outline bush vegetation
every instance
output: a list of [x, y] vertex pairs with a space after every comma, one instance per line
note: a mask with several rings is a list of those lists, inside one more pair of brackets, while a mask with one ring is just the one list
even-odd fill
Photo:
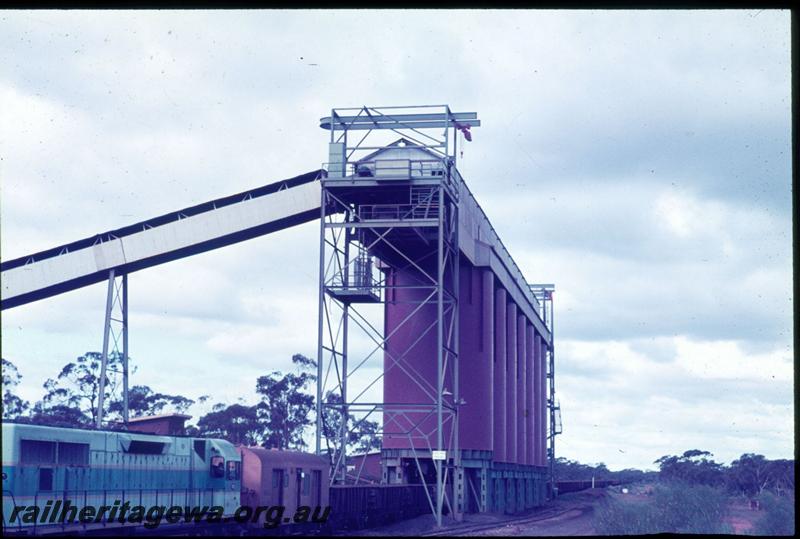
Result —
[[763, 514], [755, 523], [755, 533], [758, 535], [782, 535], [793, 536], [795, 531], [795, 501], [793, 495], [777, 496], [769, 492], [764, 492], [759, 496], [759, 500]]
[[650, 534], [657, 533], [730, 534], [733, 530], [723, 522], [727, 512], [728, 499], [724, 491], [707, 485], [693, 485], [675, 481], [658, 485], [654, 488], [652, 498], [639, 502], [623, 502], [610, 497], [603, 501], [595, 513], [594, 526], [597, 532], [602, 535]]

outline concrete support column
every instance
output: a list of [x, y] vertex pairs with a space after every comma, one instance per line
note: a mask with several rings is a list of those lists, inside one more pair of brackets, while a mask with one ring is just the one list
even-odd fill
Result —
[[454, 512], [457, 514], [453, 515], [455, 520], [460, 521], [463, 519], [463, 515], [465, 511], [465, 507], [467, 492], [465, 472], [464, 466], [455, 468], [452, 473], [455, 475], [453, 483], [453, 487], [455, 503]]
[[510, 300], [507, 305], [506, 350], [506, 424], [506, 454], [508, 462], [517, 463], [517, 356], [517, 305]]
[[526, 406], [527, 394], [530, 389], [527, 379], [526, 350], [526, 327], [527, 319], [525, 315], [520, 313], [517, 319], [517, 377], [518, 381], [517, 386], [517, 461], [520, 464], [530, 464], [527, 458], [527, 450], [530, 436], [527, 430], [526, 425], [528, 415]]
[[533, 477], [532, 477], [527, 480], [527, 489], [528, 487], [527, 496], [527, 508], [531, 508], [535, 506], [535, 483]]
[[502, 288], [496, 288], [495, 295], [494, 338], [494, 429], [493, 434], [494, 460], [498, 462], [507, 462], [506, 443], [506, 314], [507, 292]]
[[533, 385], [534, 391], [533, 415], [534, 423], [534, 447], [533, 456], [534, 460], [533, 464], [538, 466], [541, 465], [541, 429], [542, 425], [541, 414], [541, 410], [543, 403], [543, 396], [542, 396], [539, 382], [542, 364], [541, 351], [541, 336], [536, 332], [534, 339], [534, 345], [533, 349], [534, 355], [534, 369], [531, 380]]
[[528, 441], [526, 457], [526, 463], [530, 465], [535, 465], [535, 457], [537, 434], [535, 427], [535, 398], [536, 394], [535, 375], [535, 354], [534, 352], [535, 344], [534, 340], [535, 330], [531, 324], [526, 324], [526, 363], [527, 369], [526, 378], [527, 382], [526, 419], [526, 430], [528, 434]]
[[485, 464], [481, 467], [480, 478], [480, 512], [489, 512], [491, 509], [489, 505], [489, 490], [488, 486], [490, 474], [489, 471], [488, 463], [483, 463]]
[[474, 267], [468, 264], [462, 264], [460, 268], [459, 325], [459, 377], [461, 386], [460, 395], [464, 402], [459, 409], [459, 444], [460, 449], [485, 450], [492, 450], [493, 446], [494, 336], [494, 277], [491, 271]]
[[[495, 430], [495, 417], [494, 408], [495, 400], [493, 394], [495, 390], [495, 301], [494, 274], [490, 269], [484, 269], [481, 274], [482, 282], [480, 287], [481, 309], [481, 361], [484, 366], [480, 371], [487, 379], [480, 382], [481, 387], [489, 388], [481, 405], [485, 406], [480, 420], [488, 424], [486, 431], [489, 442], [493, 442]], [[462, 392], [468, 400], [470, 387], [466, 386], [466, 392]]]
[[514, 471], [506, 471], [504, 474], [504, 479], [506, 495], [505, 502], [505, 514], [514, 514], [517, 510], [515, 497], [516, 491], [515, 486]]
[[493, 490], [494, 510], [498, 512], [503, 512], [505, 509], [505, 481], [502, 472], [496, 471], [493, 480], [494, 485]]

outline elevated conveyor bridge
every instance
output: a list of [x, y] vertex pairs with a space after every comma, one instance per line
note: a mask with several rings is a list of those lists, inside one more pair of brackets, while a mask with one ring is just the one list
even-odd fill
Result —
[[241, 193], [213, 200], [114, 230], [12, 260], [1, 262], [2, 296], [0, 307], [5, 310], [107, 280], [112, 270], [118, 276], [257, 237], [318, 218], [320, 203], [319, 180], [326, 172], [317, 170]]

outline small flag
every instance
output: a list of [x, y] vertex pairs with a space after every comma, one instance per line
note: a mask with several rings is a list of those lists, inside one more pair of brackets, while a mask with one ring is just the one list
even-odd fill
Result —
[[456, 123], [456, 128], [460, 130], [464, 136], [467, 141], [472, 141], [472, 138], [469, 125], [463, 125]]

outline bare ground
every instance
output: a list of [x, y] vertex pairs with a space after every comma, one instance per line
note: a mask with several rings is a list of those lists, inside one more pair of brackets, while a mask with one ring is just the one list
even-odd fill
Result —
[[754, 533], [754, 526], [756, 521], [763, 513], [750, 509], [749, 504], [744, 501], [733, 501], [730, 506], [730, 512], [726, 520], [731, 526], [735, 534], [749, 534]]

